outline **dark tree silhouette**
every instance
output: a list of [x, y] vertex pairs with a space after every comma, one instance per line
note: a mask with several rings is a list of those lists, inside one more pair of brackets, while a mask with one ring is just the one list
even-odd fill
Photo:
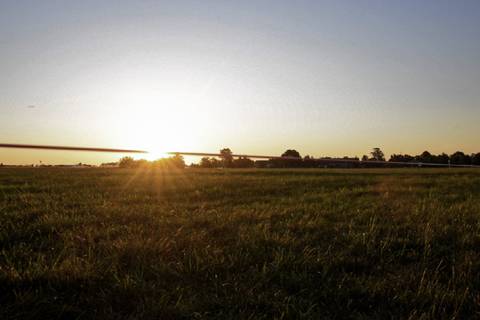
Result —
[[200, 163], [200, 167], [203, 168], [211, 168], [212, 166], [212, 164], [209, 158], [207, 157], [202, 157]]
[[400, 154], [392, 154], [389, 160], [391, 162], [411, 162], [415, 161], [415, 157], [412, 156], [407, 154], [404, 155]]
[[135, 167], [135, 161], [132, 157], [128, 157], [128, 156], [120, 159], [119, 163], [119, 167], [124, 168], [131, 168]]
[[419, 162], [428, 163], [434, 163], [434, 157], [430, 152], [426, 151], [424, 151], [421, 155], [417, 156], [415, 160]]
[[223, 161], [219, 160], [216, 158], [211, 158], [210, 160], [212, 168], [219, 168], [223, 166]]
[[436, 158], [436, 162], [440, 164], [448, 164], [450, 160], [450, 157], [445, 153], [443, 153], [439, 155]]
[[462, 165], [467, 165], [471, 164], [471, 157], [467, 155], [460, 151], [458, 151], [456, 152], [450, 156], [451, 164]]
[[373, 148], [372, 152], [370, 153], [372, 157], [372, 160], [379, 161], [385, 161], [385, 157], [383, 151], [382, 152], [380, 148]]
[[471, 160], [472, 165], [480, 165], [480, 151], [479, 153], [473, 154], [471, 158], [472, 162]]
[[289, 149], [287, 150], [280, 156], [284, 157], [301, 158], [301, 156], [299, 152], [293, 149]]
[[250, 168], [254, 167], [254, 161], [246, 157], [241, 157], [238, 159], [233, 160], [232, 167], [237, 168]]
[[224, 148], [220, 150], [220, 156], [222, 159], [224, 167], [232, 167], [233, 160], [232, 151], [228, 148]]
[[215, 158], [203, 157], [200, 162], [199, 167], [204, 168], [218, 168], [223, 166], [223, 161], [221, 161]]

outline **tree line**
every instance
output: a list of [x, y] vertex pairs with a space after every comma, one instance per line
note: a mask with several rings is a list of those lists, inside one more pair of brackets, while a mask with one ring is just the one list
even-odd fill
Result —
[[[166, 158], [162, 158], [152, 161], [150, 161], [143, 159], [136, 160], [131, 157], [124, 157], [119, 160], [118, 165], [121, 168], [161, 168], [178, 169], [182, 169], [186, 167], [186, 165], [183, 156], [177, 154], [171, 157]], [[107, 163], [109, 164], [104, 165], [111, 165], [111, 163]]]
[[302, 157], [298, 151], [294, 149], [289, 149], [280, 155], [282, 158], [275, 158], [267, 160], [259, 160], [255, 161], [243, 157], [236, 159], [232, 158], [232, 153], [229, 148], [225, 148], [220, 151], [220, 158], [205, 157], [201, 159], [199, 163], [193, 165], [194, 167], [205, 168], [219, 168], [223, 167], [232, 168], [247, 168], [256, 167], [279, 168], [294, 168], [337, 167], [380, 167], [389, 166], [389, 162], [411, 163], [465, 165], [480, 165], [480, 153], [466, 154], [464, 152], [458, 151], [450, 155], [443, 153], [435, 155], [427, 151], [425, 151], [419, 155], [399, 154], [392, 154], [387, 162], [383, 151], [379, 148], [373, 148], [369, 155], [363, 155], [361, 159], [357, 157], [327, 157], [315, 158], [308, 155]]
[[421, 155], [412, 156], [407, 154], [395, 154], [391, 155], [389, 161], [394, 162], [418, 162], [436, 164], [442, 164], [465, 165], [480, 165], [480, 153], [475, 153], [470, 155], [460, 151], [458, 151], [450, 155], [443, 153], [436, 155], [432, 154], [428, 151], [424, 151]]
[[222, 148], [219, 153], [221, 158], [209, 157], [202, 157], [198, 164], [192, 164], [191, 167], [208, 168], [221, 168], [225, 167], [228, 168], [253, 168], [255, 165], [255, 161], [246, 157], [241, 157], [234, 159], [232, 151], [228, 148]]
[[[294, 149], [289, 149], [282, 153], [279, 158], [274, 158], [266, 160], [253, 160], [246, 157], [234, 158], [232, 151], [228, 148], [222, 148], [219, 153], [219, 157], [205, 157], [201, 158], [199, 163], [190, 164], [190, 167], [199, 168], [251, 168], [255, 167], [266, 168], [303, 168], [336, 167], [350, 168], [361, 167], [380, 167], [391, 166], [395, 163], [405, 163], [406, 165], [416, 163], [430, 164], [457, 165], [480, 165], [480, 153], [467, 154], [463, 152], [458, 151], [450, 155], [443, 153], [436, 155], [426, 151], [422, 152], [420, 155], [398, 154], [392, 154], [387, 162], [383, 151], [379, 148], [373, 148], [369, 155], [364, 155], [360, 158], [356, 157], [327, 157], [315, 158], [308, 155], [302, 157], [300, 153]], [[181, 169], [186, 167], [184, 158], [178, 154], [171, 157], [159, 159], [154, 161], [140, 160], [135, 160], [130, 157], [124, 157], [118, 162], [118, 166], [124, 168], [140, 168], [151, 167], [174, 168]]]

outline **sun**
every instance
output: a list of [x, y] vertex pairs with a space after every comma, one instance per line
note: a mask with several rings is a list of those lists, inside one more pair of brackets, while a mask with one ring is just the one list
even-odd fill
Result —
[[[148, 86], [143, 87], [128, 89], [128, 97], [123, 104], [122, 112], [118, 112], [115, 118], [114, 131], [119, 144], [134, 148], [148, 151], [148, 154], [139, 154], [134, 156], [135, 159], [145, 159], [150, 161], [171, 156], [168, 152], [175, 152], [204, 150], [209, 139], [210, 132], [214, 132], [212, 117], [205, 105], [206, 102], [200, 99], [194, 90], [188, 94], [178, 88], [172, 87], [170, 91], [160, 93], [147, 90]], [[125, 107], [129, 105], [136, 106], [131, 108]]]
[[158, 159], [170, 157], [171, 155], [167, 153], [167, 151], [158, 151], [152, 150], [154, 151], [149, 151], [149, 153], [140, 155], [137, 157], [151, 161], [157, 160]]
[[173, 135], [168, 133], [170, 127], [166, 126], [160, 128], [152, 126], [149, 128], [140, 128], [136, 130], [136, 134], [134, 136], [130, 136], [128, 140], [128, 145], [135, 146], [135, 148], [147, 151], [149, 153], [141, 154], [137, 154], [132, 157], [135, 159], [144, 159], [150, 161], [152, 161], [173, 156], [170, 152], [179, 152], [192, 149], [191, 140], [189, 140], [187, 135], [179, 134]]

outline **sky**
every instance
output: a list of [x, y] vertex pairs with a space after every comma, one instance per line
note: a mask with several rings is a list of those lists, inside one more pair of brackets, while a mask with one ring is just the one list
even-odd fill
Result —
[[[463, 151], [470, 153], [480, 151], [480, 0], [304, 1], [45, 1], [0, 0], [0, 143], [18, 143], [149, 149], [151, 158], [160, 157], [165, 151], [191, 151], [214, 152], [227, 146], [237, 153], [278, 155], [291, 147], [303, 155], [322, 156], [362, 156], [375, 147], [381, 147], [386, 154], [399, 153], [416, 154], [428, 149], [432, 153]], [[112, 161], [123, 155], [92, 153], [2, 149], [0, 153], [0, 162], [12, 164], [43, 163], [98, 163]]]

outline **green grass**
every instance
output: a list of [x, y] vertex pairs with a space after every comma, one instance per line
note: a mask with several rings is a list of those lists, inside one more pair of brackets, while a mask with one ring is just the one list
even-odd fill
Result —
[[224, 319], [319, 318], [355, 319], [378, 318], [425, 319], [480, 318], [480, 170], [441, 169], [279, 170], [188, 170], [176, 172], [105, 169], [0, 169], [0, 319], [49, 318], [159, 319], [182, 318]]

